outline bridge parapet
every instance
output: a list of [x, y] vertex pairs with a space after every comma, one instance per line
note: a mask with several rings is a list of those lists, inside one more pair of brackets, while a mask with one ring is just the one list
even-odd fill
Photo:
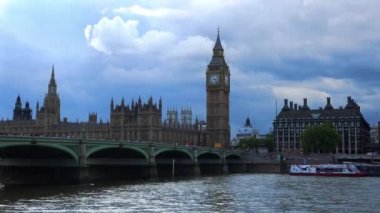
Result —
[[37, 137], [13, 136], [0, 136], [0, 180], [3, 184], [12, 183], [24, 183], [28, 182], [39, 183], [44, 183], [49, 181], [66, 182], [83, 182], [104, 178], [102, 177], [120, 178], [138, 174], [143, 177], [149, 176], [149, 178], [165, 175], [177, 175], [190, 174], [194, 175], [205, 174], [219, 174], [227, 172], [233, 172], [244, 163], [241, 159], [241, 152], [233, 150], [226, 150], [218, 148], [178, 145], [174, 143], [162, 143], [134, 141], [94, 140], [75, 138], [59, 138]]
[[0, 136], [0, 150], [7, 147], [14, 147], [21, 146], [36, 147], [40, 146], [58, 150], [68, 154], [77, 162], [78, 166], [88, 166], [87, 161], [90, 156], [99, 151], [110, 149], [127, 149], [141, 154], [146, 160], [148, 164], [155, 164], [157, 156], [165, 152], [176, 152], [186, 154], [194, 165], [199, 162], [199, 157], [208, 154], [218, 156], [224, 163], [226, 158], [233, 156], [241, 158], [242, 152], [234, 150], [226, 150], [218, 148], [204, 147], [182, 145], [178, 145], [174, 143], [160, 143], [141, 141], [127, 141], [105, 140], [97, 140], [74, 138], [60, 138], [48, 137], [26, 136]]

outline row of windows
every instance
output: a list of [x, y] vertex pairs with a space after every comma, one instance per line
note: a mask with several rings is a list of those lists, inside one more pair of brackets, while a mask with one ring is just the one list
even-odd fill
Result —
[[[300, 133], [301, 131], [301, 133], [305, 131], [307, 129], [305, 128], [297, 128], [299, 129], [293, 128], [282, 128], [280, 129], [274, 129], [274, 132], [295, 132]], [[355, 127], [353, 128], [336, 128], [336, 129], [340, 134], [343, 130], [346, 134], [348, 132], [355, 133], [355, 129], [357, 134], [358, 134], [362, 131], [361, 130], [360, 128], [355, 128]]]
[[[338, 120], [347, 119], [351, 120], [354, 119], [360, 119], [360, 116], [345, 116], [333, 117], [335, 116], [330, 117], [326, 116], [328, 117], [322, 116], [324, 117], [318, 117], [317, 119], [324, 120], [331, 120], [340, 119]], [[285, 122], [297, 120], [299, 121], [300, 120], [316, 120], [316, 119], [311, 117], [306, 117], [308, 118], [279, 118], [277, 119], [281, 122]]]
[[[299, 138], [297, 136], [296, 138], [292, 137], [284, 136], [285, 137], [279, 136], [278, 139], [278, 141], [282, 142], [283, 141], [288, 142], [292, 142], [297, 141], [295, 142], [300, 142]], [[350, 139], [351, 143], [354, 143], [355, 139], [355, 137], [353, 136], [349, 137], [351, 138], [345, 137], [344, 140], [346, 144]], [[361, 139], [358, 137], [356, 137], [356, 140], [358, 141]], [[278, 138], [274, 137], [274, 141], [277, 141], [277, 139]]]
[[[281, 128], [286, 127], [284, 128], [291, 127], [291, 128], [294, 127], [298, 128], [301, 127], [307, 127], [312, 126], [325, 124], [322, 122], [316, 123], [312, 123], [310, 122], [306, 123], [302, 122], [304, 123], [287, 123], [281, 124], [283, 123], [278, 123], [278, 127]], [[355, 123], [357, 127], [360, 127], [360, 122], [353, 122], [353, 121], [351, 122], [333, 122], [331, 123], [334, 127], [339, 126], [337, 127], [342, 127], [342, 126], [346, 127], [350, 126], [351, 127], [355, 127]], [[274, 127], [276, 127], [276, 123], [273, 123]]]
[[[280, 133], [284, 132], [285, 133], [292, 132], [290, 133], [296, 132], [297, 134], [301, 133], [305, 131], [305, 128], [299, 129], [292, 129], [288, 128], [284, 128], [282, 129], [278, 129], [278, 131], [274, 130], [274, 132], [278, 132]], [[347, 135], [349, 131], [351, 134], [355, 134], [355, 128], [349, 128], [351, 129], [345, 128], [343, 128], [343, 130]], [[356, 134], [360, 134], [360, 128], [356, 128]], [[340, 133], [342, 132], [342, 128], [337, 128], [336, 130]]]

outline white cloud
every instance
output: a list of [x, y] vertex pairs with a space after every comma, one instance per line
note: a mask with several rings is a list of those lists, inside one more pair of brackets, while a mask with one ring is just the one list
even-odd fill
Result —
[[291, 86], [293, 87], [287, 86], [274, 86], [273, 88], [273, 92], [276, 98], [283, 99], [287, 98], [288, 99], [290, 98], [295, 101], [300, 101], [304, 98], [308, 98], [310, 100], [315, 101], [324, 100], [325, 98], [330, 96], [330, 94], [326, 93], [326, 92], [315, 89], [303, 87], [297, 87]]
[[2, 9], [6, 7], [8, 5], [9, 1], [10, 0], [0, 0], [0, 9]]
[[181, 58], [190, 57], [205, 57], [210, 56], [214, 41], [208, 38], [200, 36], [189, 36], [183, 40], [178, 41], [178, 43], [169, 51], [163, 56], [166, 58], [170, 58], [183, 57]]
[[113, 10], [114, 13], [127, 14], [132, 14], [149, 17], [154, 17], [158, 18], [167, 17], [175, 17], [184, 18], [188, 16], [189, 15], [186, 11], [178, 9], [168, 8], [161, 7], [159, 8], [152, 9], [138, 5], [132, 5], [134, 6], [126, 7], [120, 7]]
[[108, 19], [107, 17], [103, 17], [97, 24], [92, 25], [88, 25], [84, 30], [84, 34], [86, 39], [90, 46], [99, 51], [104, 53], [109, 54], [124, 52], [131, 52], [143, 43], [143, 41], [139, 40], [139, 33], [137, 27], [139, 21], [133, 20], [124, 21], [121, 17], [117, 16], [112, 19]]
[[214, 41], [206, 37], [198, 36], [189, 36], [180, 41], [173, 33], [167, 31], [149, 30], [141, 35], [138, 28], [139, 21], [135, 20], [130, 20], [124, 21], [121, 17], [117, 16], [112, 19], [105, 17], [101, 18], [97, 24], [91, 25], [87, 25], [84, 31], [84, 35], [89, 45], [98, 51], [108, 54], [131, 54], [135, 55], [142, 54], [148, 55], [151, 54], [159, 58], [166, 59], [170, 58], [207, 57], [211, 52]]
[[347, 91], [348, 90], [352, 90], [357, 89], [353, 87], [354, 82], [348, 79], [338, 79], [325, 77], [321, 77], [320, 80], [320, 84], [322, 88], [333, 90], [343, 90]]

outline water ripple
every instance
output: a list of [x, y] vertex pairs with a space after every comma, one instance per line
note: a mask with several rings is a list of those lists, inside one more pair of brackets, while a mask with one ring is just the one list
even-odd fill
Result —
[[311, 177], [296, 177], [284, 175], [241, 174], [227, 176], [205, 177], [188, 180], [160, 182], [152, 182], [128, 184], [112, 184], [69, 186], [56, 186], [9, 188], [3, 188], [0, 192], [0, 212], [137, 212], [267, 212], [376, 212], [379, 203], [378, 198], [380, 194], [380, 178], [345, 178]]

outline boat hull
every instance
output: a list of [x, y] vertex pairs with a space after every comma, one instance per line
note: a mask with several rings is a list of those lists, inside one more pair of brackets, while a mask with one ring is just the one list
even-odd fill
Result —
[[366, 173], [358, 169], [355, 165], [351, 164], [328, 164], [306, 165], [302, 165], [292, 164], [290, 167], [289, 175], [300, 176], [317, 176], [338, 177], [361, 177], [366, 176]]
[[316, 176], [333, 177], [363, 177], [367, 175], [364, 173], [347, 174], [343, 174], [327, 173], [290, 173], [290, 175], [295, 176]]

